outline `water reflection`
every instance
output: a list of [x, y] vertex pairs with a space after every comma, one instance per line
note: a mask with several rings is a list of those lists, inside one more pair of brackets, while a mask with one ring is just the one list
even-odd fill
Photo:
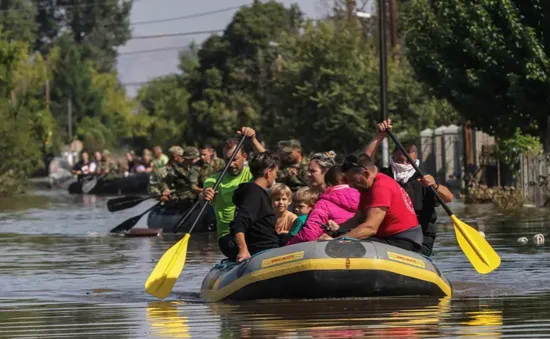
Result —
[[183, 302], [152, 302], [147, 305], [147, 319], [152, 329], [152, 334], [160, 338], [190, 338], [188, 321], [188, 317], [182, 315], [182, 311], [178, 310], [178, 306], [183, 306]]
[[460, 324], [465, 326], [461, 328], [460, 332], [461, 336], [484, 338], [488, 337], [497, 339], [502, 337], [502, 324], [503, 326], [502, 311], [487, 310], [482, 311], [466, 312], [465, 316], [469, 317], [469, 320]]

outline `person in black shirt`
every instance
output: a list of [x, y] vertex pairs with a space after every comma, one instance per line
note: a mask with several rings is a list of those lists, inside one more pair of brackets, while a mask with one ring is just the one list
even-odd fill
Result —
[[238, 248], [234, 248], [233, 253], [226, 253], [230, 260], [241, 262], [249, 258], [256, 253], [268, 249], [279, 247], [279, 239], [275, 230], [276, 217], [267, 191], [274, 183], [278, 173], [280, 161], [278, 155], [268, 151], [254, 154], [249, 160], [249, 167], [254, 181], [241, 184], [235, 191], [233, 195], [233, 201], [236, 207], [233, 221], [229, 225], [230, 231], [236, 242]]
[[[454, 198], [452, 192], [446, 187], [437, 183], [431, 175], [420, 176], [408, 161], [405, 155], [396, 147], [390, 159], [390, 167], [386, 168], [380, 168], [380, 172], [385, 174], [393, 178], [403, 187], [410, 197], [414, 207], [418, 220], [422, 227], [423, 237], [422, 254], [428, 257], [432, 255], [434, 243], [436, 238], [436, 226], [437, 214], [435, 209], [439, 204], [430, 186], [433, 186], [439, 195], [446, 203], [451, 202]], [[386, 130], [391, 130], [391, 120], [389, 119], [379, 124], [375, 137], [363, 152], [372, 157], [375, 153], [383, 139], [387, 136]], [[413, 144], [403, 144], [411, 158], [415, 161], [418, 167], [420, 162], [417, 158], [417, 147]]]
[[74, 165], [72, 169], [72, 174], [77, 175], [79, 182], [89, 179], [94, 173], [96, 168], [96, 163], [89, 160], [89, 153], [85, 150], [81, 152], [81, 160]]

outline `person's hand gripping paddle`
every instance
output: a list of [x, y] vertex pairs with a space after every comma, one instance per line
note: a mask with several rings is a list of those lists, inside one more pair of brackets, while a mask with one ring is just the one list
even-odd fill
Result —
[[[487, 274], [499, 267], [501, 260], [499, 256], [491, 246], [479, 232], [470, 226], [458, 219], [441, 198], [433, 186], [430, 186], [436, 198], [450, 217], [453, 223], [458, 244], [477, 272], [481, 274]], [[421, 176], [426, 175], [418, 167], [396, 137], [390, 130], [385, 130], [393, 141], [394, 141], [401, 151], [406, 157], [408, 161]]]

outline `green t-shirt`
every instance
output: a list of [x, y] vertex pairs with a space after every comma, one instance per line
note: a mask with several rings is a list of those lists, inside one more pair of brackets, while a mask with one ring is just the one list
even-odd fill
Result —
[[[218, 239], [230, 233], [229, 226], [230, 222], [233, 220], [235, 211], [235, 206], [232, 199], [234, 191], [237, 189], [240, 184], [250, 182], [253, 178], [249, 168], [245, 166], [242, 171], [238, 176], [234, 176], [228, 173], [225, 175], [217, 189], [218, 193], [213, 202], [213, 209], [214, 207], [217, 223], [217, 227]], [[220, 174], [216, 174], [207, 178], [204, 183], [204, 188], [213, 188]]]
[[289, 232], [289, 235], [293, 237], [302, 229], [306, 222], [308, 215], [306, 214], [305, 214], [298, 216], [298, 217], [294, 222]]
[[161, 168], [165, 167], [169, 160], [169, 158], [164, 154], [163, 153], [159, 159], [154, 159], [152, 162], [154, 168]]

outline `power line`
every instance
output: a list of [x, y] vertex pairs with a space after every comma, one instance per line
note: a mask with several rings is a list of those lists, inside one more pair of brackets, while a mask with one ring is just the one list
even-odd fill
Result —
[[128, 55], [135, 55], [139, 54], [152, 53], [166, 51], [176, 50], [180, 50], [185, 48], [189, 46], [174, 46], [172, 47], [160, 48], [144, 50], [139, 50], [126, 52], [118, 53], [119, 56]]
[[198, 31], [190, 32], [173, 33], [163, 34], [153, 35], [139, 36], [135, 36], [129, 39], [130, 40], [147, 39], [152, 39], [170, 37], [182, 36], [197, 35], [208, 34], [219, 33], [224, 31], [223, 29], [219, 29], [217, 30]]
[[[70, 8], [83, 8], [92, 7], [103, 4], [108, 2], [108, 0], [102, 1], [100, 1], [94, 0], [94, 2], [78, 4], [68, 4], [60, 6], [55, 6], [55, 9]], [[21, 11], [21, 8], [11, 8], [9, 9], [4, 9], [0, 10], [0, 13], [19, 12]], [[123, 3], [131, 2], [133, 3], [141, 1], [146, 1], [144, 0], [127, 0]], [[36, 8], [37, 10], [46, 9], [46, 7], [41, 7], [37, 6]]]
[[130, 23], [131, 26], [138, 25], [143, 25], [150, 24], [167, 22], [183, 20], [196, 18], [210, 15], [214, 14], [221, 13], [236, 9], [239, 9], [249, 4], [245, 4], [245, 5], [236, 6], [205, 12], [199, 13], [183, 16], [171, 18], [153, 20]]

